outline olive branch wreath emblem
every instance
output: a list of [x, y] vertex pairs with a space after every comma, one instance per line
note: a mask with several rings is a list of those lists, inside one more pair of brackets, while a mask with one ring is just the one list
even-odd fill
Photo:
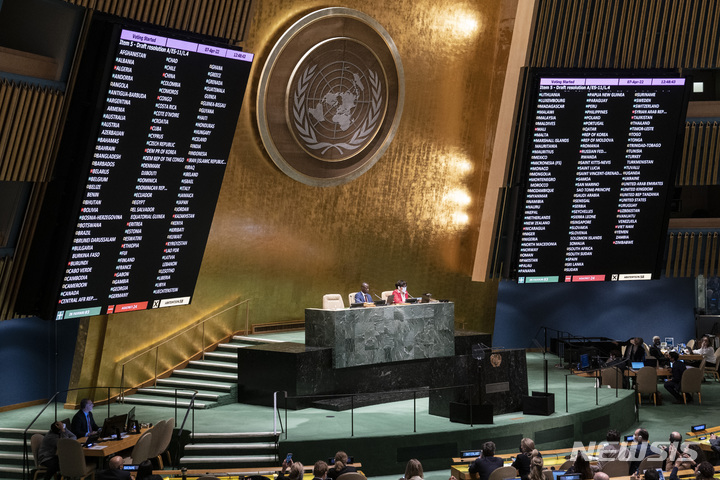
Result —
[[341, 155], [345, 153], [342, 149], [353, 150], [361, 146], [372, 133], [378, 121], [382, 102], [381, 93], [382, 88], [377, 73], [371, 70], [367, 71], [371, 87], [372, 96], [370, 106], [370, 112], [366, 117], [362, 125], [347, 142], [335, 143], [318, 141], [314, 130], [308, 120], [308, 114], [305, 103], [306, 93], [315, 72], [317, 65], [307, 67], [298, 80], [297, 88], [294, 94], [293, 112], [294, 124], [306, 146], [311, 149], [316, 150], [322, 149], [323, 156], [330, 148], [336, 148]]

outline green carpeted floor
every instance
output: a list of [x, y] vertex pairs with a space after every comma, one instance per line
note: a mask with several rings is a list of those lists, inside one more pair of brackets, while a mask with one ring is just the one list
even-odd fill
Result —
[[[482, 427], [448, 422], [446, 418], [428, 415], [428, 398], [421, 398], [416, 401], [410, 400], [359, 408], [353, 411], [333, 412], [317, 409], [288, 411], [285, 423], [285, 411], [281, 412], [282, 422], [287, 428], [280, 441], [310, 442], [320, 439], [337, 439], [337, 449], [343, 449], [344, 439], [392, 437], [398, 439], [411, 439], [416, 435], [453, 432], [469, 436], [478, 431], [478, 439], [482, 439]], [[640, 425], [650, 432], [650, 441], [666, 439], [671, 431], [676, 430], [684, 433], [696, 424], [719, 425], [720, 417], [716, 413], [720, 404], [720, 384], [709, 379], [702, 387], [702, 404], [674, 405], [669, 394], [659, 385], [665, 401], [662, 406], [654, 406], [647, 398], [638, 410], [639, 421], [622, 428], [622, 434], [630, 434]], [[559, 362], [558, 357], [548, 354], [546, 358], [548, 366], [549, 391], [556, 395], [556, 414], [538, 421], [552, 421], [566, 414], [566, 393], [568, 401], [567, 411], [571, 414], [587, 415], [599, 406], [615, 405], [618, 400], [632, 395], [632, 391], [595, 388], [595, 380], [568, 375], [568, 370], [556, 366]], [[237, 404], [233, 404], [194, 412], [189, 416], [185, 428], [199, 432], [254, 432], [279, 430], [280, 426], [274, 418], [272, 408]], [[26, 428], [41, 410], [40, 405], [0, 413], [0, 426]], [[529, 390], [541, 391], [544, 387], [544, 361], [541, 353], [527, 353]], [[176, 415], [172, 408], [137, 406], [136, 417], [146, 423]], [[517, 433], [523, 431], [523, 426], [529, 419], [520, 412], [494, 416], [494, 426], [506, 426]], [[47, 428], [55, 417], [54, 405], [42, 413], [32, 428]], [[264, 337], [304, 343], [304, 332], [266, 335]], [[426, 480], [447, 480], [449, 473], [449, 457], [448, 468], [426, 472]], [[107, 414], [107, 406], [97, 406], [94, 413], [99, 424]], [[62, 419], [73, 415], [75, 411], [65, 410], [59, 404], [56, 418]], [[114, 404], [111, 408], [111, 414], [127, 412], [131, 406]], [[403, 472], [400, 467], [396, 475], [372, 476], [382, 480], [391, 480], [402, 476]], [[177, 423], [182, 423], [185, 412], [177, 412]], [[538, 445], [539, 448], [558, 448], [558, 445]]]

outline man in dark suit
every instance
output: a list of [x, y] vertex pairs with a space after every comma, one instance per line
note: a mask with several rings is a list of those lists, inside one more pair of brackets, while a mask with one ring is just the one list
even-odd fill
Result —
[[[666, 381], [664, 386], [667, 391], [675, 397], [674, 403], [684, 403], [681, 392], [681, 378], [686, 369], [684, 362], [679, 360], [679, 356], [677, 352], [674, 351], [669, 353], [672, 364], [672, 375], [671, 379]], [[690, 401], [692, 401], [691, 397]]]
[[503, 466], [503, 458], [494, 457], [495, 450], [496, 448], [494, 442], [488, 441], [483, 444], [482, 452], [482, 456], [478, 457], [469, 467], [469, 473], [472, 475], [478, 474], [480, 480], [487, 480], [493, 471]]
[[94, 405], [92, 401], [86, 398], [81, 400], [80, 409], [72, 418], [70, 429], [78, 438], [86, 437], [93, 433], [97, 432], [99, 428], [95, 422], [92, 414], [92, 410]]
[[130, 472], [123, 470], [123, 458], [120, 456], [113, 456], [108, 463], [108, 468], [95, 475], [96, 480], [131, 480], [132, 478]]
[[630, 472], [633, 475], [637, 470], [642, 460], [651, 455], [659, 453], [660, 452], [653, 451], [649, 442], [649, 432], [643, 428], [637, 428], [634, 434], [634, 439], [635, 445], [629, 448]]

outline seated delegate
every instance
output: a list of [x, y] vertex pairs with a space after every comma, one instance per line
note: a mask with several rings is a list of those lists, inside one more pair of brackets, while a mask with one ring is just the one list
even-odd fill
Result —
[[354, 299], [354, 303], [373, 303], [373, 301], [369, 291], [369, 283], [362, 282], [360, 291], [356, 293]]
[[406, 303], [408, 298], [414, 298], [407, 291], [407, 283], [403, 280], [399, 280], [395, 285], [396, 289], [393, 292], [393, 303]]

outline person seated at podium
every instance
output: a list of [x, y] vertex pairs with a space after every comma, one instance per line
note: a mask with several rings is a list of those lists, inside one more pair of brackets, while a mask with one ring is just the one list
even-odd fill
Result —
[[99, 429], [98, 425], [95, 422], [92, 412], [94, 404], [89, 398], [83, 398], [80, 403], [80, 409], [72, 418], [70, 429], [78, 438], [87, 437], [92, 433], [96, 433]]
[[496, 447], [493, 441], [488, 441], [483, 444], [482, 451], [482, 455], [469, 465], [468, 469], [471, 476], [477, 475], [480, 480], [488, 480], [491, 473], [498, 468], [503, 467], [503, 459], [494, 456]]
[[393, 292], [393, 303], [397, 304], [398, 303], [406, 303], [407, 298], [414, 298], [407, 291], [407, 283], [403, 280], [399, 280], [395, 285], [396, 289]]
[[373, 303], [373, 301], [369, 291], [370, 288], [368, 283], [362, 282], [360, 291], [355, 294], [354, 301], [356, 303]]

